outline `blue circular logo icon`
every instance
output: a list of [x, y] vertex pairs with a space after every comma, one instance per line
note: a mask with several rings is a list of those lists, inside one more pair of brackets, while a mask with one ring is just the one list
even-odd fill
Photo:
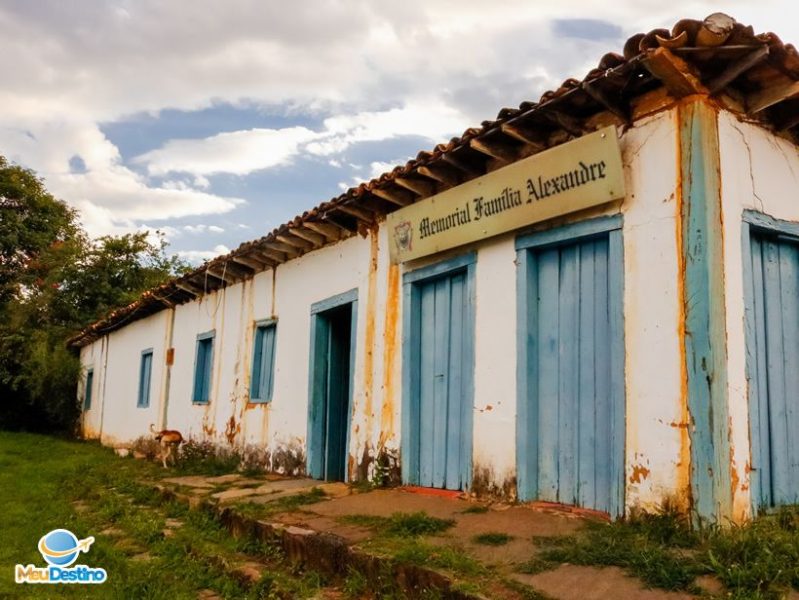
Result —
[[77, 537], [70, 531], [63, 529], [56, 529], [43, 536], [40, 540], [38, 549], [48, 564], [63, 567], [71, 565], [77, 558], [81, 550]]

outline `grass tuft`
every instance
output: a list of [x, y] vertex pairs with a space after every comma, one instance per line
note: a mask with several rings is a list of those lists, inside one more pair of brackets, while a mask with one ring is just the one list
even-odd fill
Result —
[[480, 534], [473, 537], [472, 540], [476, 544], [492, 546], [501, 546], [505, 545], [511, 541], [514, 537], [507, 534], [499, 532], [489, 532]]
[[430, 516], [424, 511], [412, 513], [395, 513], [388, 517], [384, 517], [368, 515], [348, 515], [340, 518], [342, 522], [374, 529], [384, 535], [400, 537], [414, 537], [438, 534], [452, 527], [456, 522], [451, 519], [442, 519]]

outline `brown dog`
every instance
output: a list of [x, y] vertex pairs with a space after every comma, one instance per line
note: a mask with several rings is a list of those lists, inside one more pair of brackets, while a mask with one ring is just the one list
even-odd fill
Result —
[[156, 431], [154, 424], [150, 424], [150, 431], [155, 435], [155, 440], [159, 442], [161, 447], [161, 455], [164, 468], [168, 468], [167, 463], [167, 459], [173, 455], [173, 464], [175, 464], [180, 445], [184, 442], [184, 439], [179, 431], [173, 430], [166, 430]]

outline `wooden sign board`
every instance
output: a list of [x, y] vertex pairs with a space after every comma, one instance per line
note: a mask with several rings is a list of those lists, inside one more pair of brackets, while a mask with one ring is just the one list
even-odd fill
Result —
[[552, 218], [615, 200], [624, 197], [624, 179], [621, 152], [615, 127], [610, 126], [527, 158], [389, 214], [387, 220], [390, 240], [390, 256], [393, 264], [405, 262]]

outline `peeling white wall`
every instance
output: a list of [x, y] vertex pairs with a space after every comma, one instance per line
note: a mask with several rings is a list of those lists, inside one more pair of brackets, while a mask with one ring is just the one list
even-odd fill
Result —
[[733, 456], [734, 510], [736, 518], [742, 519], [752, 514], [749, 483], [749, 467], [751, 463], [748, 400], [748, 384], [745, 371], [744, 295], [742, 241], [742, 214], [745, 209], [755, 210], [779, 219], [799, 223], [799, 151], [795, 145], [753, 124], [741, 121], [732, 113], [722, 112], [719, 117], [719, 134], [721, 163], [724, 230], [725, 283], [729, 374], [728, 379], [730, 434]]
[[84, 405], [88, 370], [93, 369], [92, 399], [90, 410], [83, 410], [81, 417], [81, 426], [84, 437], [88, 439], [96, 439], [100, 437], [103, 403], [104, 367], [107, 354], [107, 348], [108, 340], [106, 336], [82, 348], [80, 352], [81, 376], [78, 388], [78, 400], [82, 409]]
[[627, 405], [626, 484], [627, 510], [636, 505], [649, 510], [657, 508], [667, 497], [685, 501], [688, 468], [687, 426], [683, 412], [686, 400], [682, 386], [683, 343], [679, 335], [682, 301], [681, 297], [678, 237], [678, 129], [676, 111], [670, 110], [638, 124], [624, 135], [623, 144], [627, 194], [623, 204], [625, 340], [626, 344], [625, 372]]

